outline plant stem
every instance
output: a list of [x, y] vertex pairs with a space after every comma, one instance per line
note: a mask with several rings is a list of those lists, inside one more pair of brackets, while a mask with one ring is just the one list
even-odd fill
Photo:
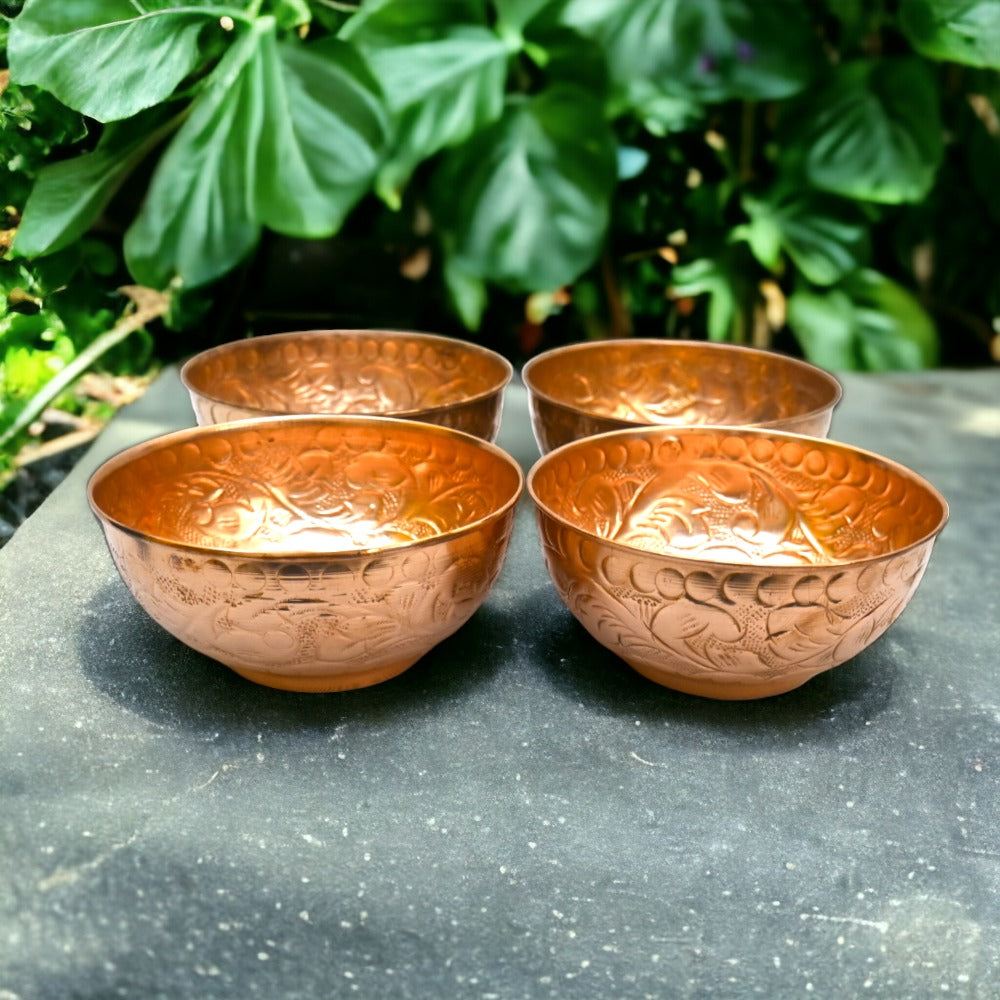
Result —
[[27, 428], [63, 391], [80, 377], [104, 354], [148, 322], [165, 314], [169, 305], [169, 296], [142, 286], [125, 286], [120, 290], [132, 300], [136, 308], [118, 321], [113, 328], [98, 336], [32, 396], [7, 430], [0, 434], [0, 448], [5, 445], [18, 434]]
[[753, 179], [754, 169], [756, 110], [756, 104], [751, 101], [743, 101], [741, 108], [741, 134], [739, 158], [739, 178], [742, 183], [746, 183]]
[[601, 259], [601, 273], [608, 304], [612, 338], [620, 338], [632, 336], [633, 326], [631, 314], [623, 299], [614, 270], [613, 263], [609, 252], [605, 251]]

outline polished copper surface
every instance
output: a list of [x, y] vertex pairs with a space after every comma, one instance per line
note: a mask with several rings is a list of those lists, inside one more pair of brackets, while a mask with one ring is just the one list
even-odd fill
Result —
[[476, 344], [431, 334], [367, 330], [330, 330], [279, 334], [229, 342], [196, 355], [181, 368], [181, 378], [188, 390], [199, 425], [270, 415], [313, 414], [359, 414], [403, 417], [450, 427], [493, 441], [499, 429], [504, 389], [512, 377], [512, 367], [505, 358]]
[[504, 561], [523, 478], [515, 461], [492, 444], [445, 428], [394, 419], [355, 417], [272, 418], [184, 430], [135, 446], [108, 460], [91, 478], [87, 492], [121, 576], [145, 610], [177, 638], [256, 682], [289, 690], [330, 691], [371, 685], [400, 673], [466, 621], [487, 597]]
[[935, 538], [947, 522], [948, 508], [940, 494], [920, 476], [885, 458], [830, 441], [759, 429], [647, 427], [583, 439], [543, 456], [528, 474], [528, 490], [535, 503], [546, 564], [561, 598], [590, 634], [651, 680], [687, 693], [726, 699], [758, 698], [791, 690], [818, 673], [850, 659], [885, 632], [903, 610], [924, 574]]
[[523, 368], [523, 379], [528, 389], [533, 429], [542, 454], [577, 438], [634, 426], [657, 424], [758, 426], [825, 437], [843, 390], [833, 375], [806, 362], [774, 352], [733, 345], [696, 341], [636, 339], [614, 339], [561, 346], [534, 357]]

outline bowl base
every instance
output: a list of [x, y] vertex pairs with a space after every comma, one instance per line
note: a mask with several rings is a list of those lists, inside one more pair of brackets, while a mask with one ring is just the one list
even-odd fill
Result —
[[226, 665], [245, 679], [260, 685], [289, 692], [310, 693], [326, 693], [359, 689], [379, 684], [401, 674], [416, 662], [413, 658], [368, 669], [320, 674], [280, 674], [232, 664]]
[[629, 666], [644, 677], [662, 686], [687, 694], [715, 700], [756, 700], [780, 695], [794, 690], [812, 678], [813, 674], [799, 674], [767, 680], [733, 683], [710, 679], [703, 679], [684, 674], [668, 672], [629, 661]]

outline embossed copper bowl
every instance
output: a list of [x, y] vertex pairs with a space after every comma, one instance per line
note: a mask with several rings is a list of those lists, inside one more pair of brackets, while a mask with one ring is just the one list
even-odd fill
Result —
[[365, 330], [326, 330], [278, 334], [230, 342], [194, 355], [181, 369], [181, 378], [189, 392], [199, 425], [270, 415], [347, 413], [392, 416], [447, 426], [492, 441], [497, 437], [505, 388], [512, 376], [512, 366], [505, 358], [479, 345], [446, 337], [421, 333]]
[[578, 438], [630, 427], [661, 424], [758, 426], [825, 437], [843, 389], [830, 373], [806, 362], [779, 353], [740, 346], [696, 341], [637, 339], [614, 339], [574, 344], [549, 350], [531, 359], [523, 368], [535, 437], [542, 453]]
[[514, 460], [492, 444], [446, 428], [382, 417], [304, 417], [247, 421], [178, 431], [133, 447], [108, 460], [92, 475], [87, 493], [122, 578], [145, 610], [175, 637], [255, 682], [292, 691], [331, 691], [367, 686], [399, 674], [462, 625], [485, 600], [503, 563], [524, 478]]
[[907, 605], [925, 571], [934, 541], [949, 517], [945, 500], [928, 482], [899, 464], [843, 444], [775, 431], [710, 427], [649, 427], [583, 439], [544, 455], [528, 474], [528, 490], [535, 504], [546, 563], [560, 597], [591, 635], [646, 677], [683, 692], [720, 699], [760, 698], [791, 690], [818, 673], [850, 659], [885, 632]]

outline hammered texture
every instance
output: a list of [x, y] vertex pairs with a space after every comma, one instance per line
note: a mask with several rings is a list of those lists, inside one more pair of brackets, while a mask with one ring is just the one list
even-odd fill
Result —
[[151, 616], [182, 641], [258, 682], [299, 690], [337, 690], [376, 682], [400, 672], [465, 622], [487, 596], [501, 568], [509, 542], [522, 477], [515, 463], [495, 447], [449, 431], [398, 421], [358, 418], [292, 418], [179, 432], [121, 454], [97, 471], [90, 484], [90, 501], [102, 524], [111, 554], [126, 584]]
[[531, 360], [524, 368], [524, 380], [528, 388], [534, 434], [543, 453], [581, 437], [634, 426], [656, 424], [761, 426], [821, 437], [828, 433], [834, 407], [841, 397], [841, 388], [832, 375], [807, 363], [780, 354], [731, 345], [696, 342], [633, 339], [591, 342], [554, 349]]
[[202, 352], [183, 365], [181, 376], [189, 392], [199, 425], [277, 414], [363, 414], [397, 416], [426, 421], [494, 440], [499, 428], [503, 391], [513, 372], [504, 358], [478, 345], [435, 335], [381, 331], [313, 331], [275, 335], [231, 342]]
[[529, 477], [546, 563], [561, 598], [587, 630], [639, 671], [665, 685], [709, 697], [744, 698], [780, 693], [856, 655], [889, 627], [909, 601], [926, 568], [934, 540], [947, 519], [947, 506], [932, 486], [899, 465], [843, 445], [773, 432], [651, 428], [579, 442], [539, 461]]

